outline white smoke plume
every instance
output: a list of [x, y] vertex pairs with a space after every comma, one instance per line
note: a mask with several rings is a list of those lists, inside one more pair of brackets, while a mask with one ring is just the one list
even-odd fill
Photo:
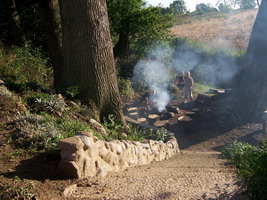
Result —
[[163, 111], [169, 102], [171, 97], [167, 88], [170, 82], [173, 81], [173, 69], [178, 73], [187, 71], [191, 71], [194, 79], [200, 82], [205, 83], [211, 86], [220, 86], [223, 84], [231, 82], [234, 76], [238, 73], [239, 69], [238, 65], [236, 62], [236, 58], [232, 56], [229, 56], [222, 52], [213, 52], [213, 54], [208, 54], [204, 52], [197, 51], [196, 49], [192, 47], [188, 48], [188, 46], [175, 51], [168, 46], [160, 45], [154, 48], [151, 48], [147, 55], [147, 59], [143, 59], [138, 62], [134, 69], [133, 81], [137, 81], [140, 80], [145, 81], [149, 88], [149, 90], [156, 90], [156, 97], [158, 102], [157, 107], [158, 111]]
[[227, 55], [223, 52], [218, 52], [209, 55], [206, 53], [200, 53], [193, 49], [189, 48], [183, 50], [178, 51], [173, 54], [172, 63], [173, 67], [178, 73], [182, 71], [193, 71], [195, 78], [199, 81], [207, 84], [211, 86], [219, 86], [223, 84], [231, 82], [234, 76], [238, 73], [239, 69], [237, 62], [235, 57]]
[[147, 55], [148, 59], [144, 59], [139, 61], [135, 67], [134, 72], [133, 80], [136, 81], [141, 80], [145, 81], [149, 88], [149, 90], [155, 90], [156, 94], [157, 104], [157, 108], [160, 112], [164, 110], [170, 99], [170, 95], [167, 89], [169, 82], [171, 78], [169, 67], [166, 63], [166, 60], [171, 57], [172, 53], [172, 50], [168, 47], [164, 47], [161, 45], [152, 49]]

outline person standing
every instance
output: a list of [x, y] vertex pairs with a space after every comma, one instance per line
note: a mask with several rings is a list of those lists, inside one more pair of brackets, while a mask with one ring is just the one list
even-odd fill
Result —
[[187, 100], [191, 100], [192, 102], [193, 98], [193, 92], [194, 82], [192, 77], [191, 76], [189, 71], [187, 71], [185, 75], [184, 88], [184, 103], [188, 102], [187, 101]]

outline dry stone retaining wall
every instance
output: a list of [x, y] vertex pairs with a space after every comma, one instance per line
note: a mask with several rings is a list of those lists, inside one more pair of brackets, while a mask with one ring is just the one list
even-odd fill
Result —
[[61, 160], [59, 164], [59, 172], [63, 174], [65, 177], [74, 178], [80, 178], [96, 176], [104, 176], [109, 172], [123, 170], [129, 167], [138, 166], [148, 164], [153, 161], [159, 161], [167, 159], [176, 154], [179, 153], [179, 149], [178, 144], [174, 136], [170, 136], [168, 141], [165, 144], [161, 141], [156, 141], [150, 140], [145, 142], [125, 141], [113, 140], [115, 141], [106, 141], [100, 140], [91, 133], [89, 132], [77, 132], [75, 136], [61, 140], [58, 144], [58, 146], [61, 150]]

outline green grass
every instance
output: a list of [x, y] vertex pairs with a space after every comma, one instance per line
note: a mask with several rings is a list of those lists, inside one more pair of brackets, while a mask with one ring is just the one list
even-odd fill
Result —
[[215, 94], [208, 93], [209, 89], [218, 89], [216, 88], [215, 88], [211, 86], [210, 86], [200, 83], [195, 82], [195, 85], [193, 91], [193, 95], [196, 96], [197, 96], [198, 93], [206, 94], [211, 96]]

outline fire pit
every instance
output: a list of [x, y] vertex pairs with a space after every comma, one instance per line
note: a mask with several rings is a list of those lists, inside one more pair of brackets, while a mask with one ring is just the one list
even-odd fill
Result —
[[153, 126], [160, 127], [165, 127], [168, 125], [171, 120], [172, 124], [173, 122], [177, 123], [178, 120], [177, 120], [179, 113], [180, 110], [178, 106], [170, 105], [166, 106], [166, 107], [163, 111], [159, 112], [156, 108], [149, 109], [145, 109], [143, 105], [139, 105], [135, 104], [129, 105], [128, 106], [125, 114], [131, 118], [136, 120], [139, 122], [143, 123], [147, 123]]

